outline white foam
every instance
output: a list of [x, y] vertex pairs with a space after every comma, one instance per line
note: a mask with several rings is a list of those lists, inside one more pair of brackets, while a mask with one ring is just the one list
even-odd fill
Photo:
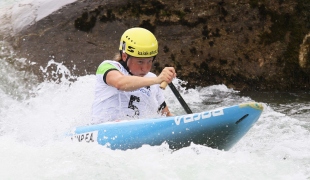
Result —
[[0, 4], [0, 33], [3, 35], [9, 35], [13, 36], [15, 34], [19, 32], [24, 28], [35, 23], [64, 6], [71, 3], [75, 2], [77, 0], [22, 0], [17, 1], [5, 1]]

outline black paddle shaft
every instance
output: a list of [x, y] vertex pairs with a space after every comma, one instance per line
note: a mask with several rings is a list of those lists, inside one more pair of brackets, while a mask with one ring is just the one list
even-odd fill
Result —
[[170, 88], [180, 103], [184, 109], [187, 113], [188, 114], [192, 114], [192, 112], [188, 105], [187, 104], [179, 93], [176, 88], [173, 84], [174, 83], [170, 83], [168, 84]]

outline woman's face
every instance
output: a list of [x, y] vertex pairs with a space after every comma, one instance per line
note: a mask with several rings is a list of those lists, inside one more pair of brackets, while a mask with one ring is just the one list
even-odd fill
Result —
[[153, 61], [153, 57], [144, 58], [130, 57], [127, 62], [127, 65], [131, 73], [136, 76], [140, 76], [142, 77], [146, 75], [151, 70]]

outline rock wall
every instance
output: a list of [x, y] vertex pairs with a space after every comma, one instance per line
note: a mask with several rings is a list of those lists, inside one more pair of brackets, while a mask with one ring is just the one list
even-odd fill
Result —
[[152, 71], [158, 74], [164, 66], [174, 66], [180, 79], [188, 81], [187, 87], [204, 86], [216, 84], [223, 84], [238, 90], [304, 90], [310, 88], [310, 0], [272, 0], [268, 1], [248, 0], [177, 0], [124, 0], [106, 0], [88, 1], [75, 1], [50, 15], [12, 37], [11, 41], [19, 55], [37, 63], [31, 66], [32, 71], [42, 77], [40, 66], [45, 67], [48, 61], [52, 59], [57, 62], [61, 62], [72, 71], [74, 75], [94, 74], [98, 65], [105, 59], [112, 59], [118, 51], [119, 39], [123, 32], [128, 28], [138, 26], [146, 28], [153, 32], [159, 41], [159, 55]]

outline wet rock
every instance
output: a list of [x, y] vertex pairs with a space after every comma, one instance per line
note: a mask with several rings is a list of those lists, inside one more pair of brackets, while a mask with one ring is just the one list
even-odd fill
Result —
[[123, 32], [128, 28], [138, 26], [146, 28], [153, 32], [159, 41], [159, 54], [152, 70], [157, 74], [164, 66], [174, 66], [180, 79], [188, 81], [188, 87], [205, 86], [216, 84], [223, 84], [238, 90], [285, 90], [308, 89], [310, 85], [309, 64], [309, 56], [310, 2], [306, 0], [273, 0], [266, 2], [251, 0], [242, 1], [202, 0], [180, 1], [168, 0], [164, 1], [156, 0], [147, 1], [143, 0], [129, 0], [125, 1], [115, 0], [108, 0], [88, 1], [84, 0], [75, 2], [64, 7], [12, 37], [11, 41], [19, 55], [37, 63], [31, 67], [32, 71], [43, 78], [42, 67], [45, 67], [50, 60], [61, 63], [70, 69], [73, 75], [94, 74], [98, 65], [105, 59], [112, 59], [118, 51], [119, 39]]
[[299, 63], [300, 67], [304, 70], [305, 73], [310, 74], [310, 33], [306, 35], [304, 39], [302, 44], [300, 46], [299, 59]]

